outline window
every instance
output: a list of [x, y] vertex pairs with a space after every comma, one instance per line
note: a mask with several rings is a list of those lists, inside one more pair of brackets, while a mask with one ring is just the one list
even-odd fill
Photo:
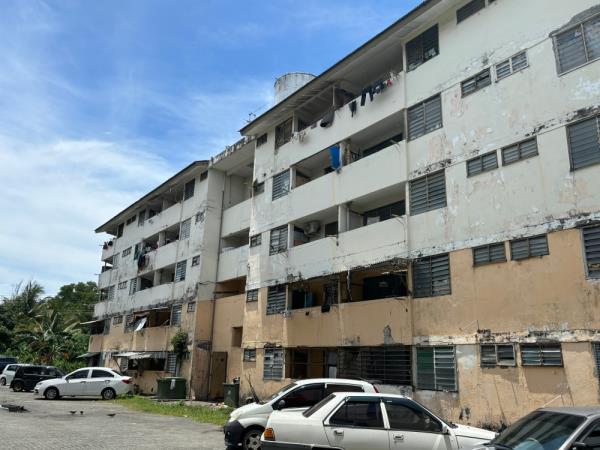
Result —
[[283, 226], [271, 230], [270, 235], [270, 249], [269, 254], [272, 255], [283, 252], [287, 250], [288, 242], [288, 225]]
[[195, 185], [195, 179], [190, 180], [192, 181], [187, 182], [184, 186], [184, 195], [183, 199], [184, 201], [189, 199], [189, 198], [193, 197], [194, 193]]
[[372, 277], [365, 278], [363, 281], [363, 300], [371, 300], [387, 298], [403, 297], [407, 296], [407, 285], [406, 272], [400, 273], [390, 273]]
[[413, 140], [437, 129], [442, 128], [443, 124], [442, 120], [441, 95], [438, 95], [415, 105], [408, 109], [408, 125], [409, 131], [408, 136], [408, 140]]
[[464, 6], [460, 8], [456, 11], [457, 23], [459, 23], [481, 10], [485, 8], [485, 0], [472, 0]]
[[179, 239], [184, 240], [189, 238], [190, 236], [191, 224], [191, 218], [181, 222], [180, 226], [180, 230]]
[[123, 236], [124, 228], [125, 223], [120, 223], [122, 224], [119, 224], [117, 229], [117, 233], [116, 237], [119, 238]]
[[567, 130], [569, 147], [570, 162], [572, 170], [600, 163], [600, 116], [588, 119], [567, 126]]
[[290, 141], [292, 136], [292, 118], [290, 118], [284, 122], [276, 127], [275, 132], [275, 147], [276, 149], [280, 147]]
[[80, 370], [73, 373], [66, 377], [66, 378], [70, 380], [77, 379], [83, 379], [88, 378], [89, 369], [85, 369], [84, 370]]
[[473, 248], [473, 265], [476, 266], [483, 265], [491, 263], [500, 262], [506, 262], [505, 246], [503, 242], [499, 243], [490, 244]]
[[253, 185], [253, 196], [259, 195], [260, 194], [264, 192], [264, 182], [257, 182], [255, 181]]
[[591, 278], [600, 278], [600, 225], [588, 227], [582, 229], [583, 236], [584, 248], [587, 271], [587, 276]]
[[337, 376], [341, 378], [355, 378], [371, 380], [379, 380], [382, 384], [401, 385], [411, 385], [411, 366], [412, 362], [411, 351], [411, 347], [402, 345], [389, 345], [387, 346], [365, 347], [343, 347], [338, 350], [338, 371]]
[[489, 68], [466, 80], [461, 83], [461, 88], [462, 96], [464, 97], [470, 94], [490, 85], [491, 83], [491, 73]]
[[408, 72], [415, 69], [425, 62], [439, 54], [438, 31], [438, 26], [437, 24], [432, 27], [410, 41], [406, 45], [406, 49]]
[[556, 35], [555, 40], [556, 53], [559, 75], [590, 62], [600, 58], [600, 14], [570, 29]]
[[561, 348], [561, 343], [536, 343], [532, 344], [520, 344], [522, 365], [527, 366], [562, 366], [563, 364]]
[[114, 375], [110, 372], [102, 370], [98, 370], [94, 369], [96, 370], [92, 370], [91, 378], [114, 378]]
[[123, 282], [118, 283], [118, 288], [119, 290], [126, 289], [127, 287], [127, 283], [128, 283], [127, 281], [123, 281]]
[[483, 155], [478, 156], [467, 161], [466, 165], [467, 169], [467, 176], [469, 177], [498, 168], [497, 152], [493, 151]]
[[364, 397], [362, 399], [351, 396], [351, 400], [346, 401], [334, 414], [330, 419], [329, 423], [336, 426], [343, 427], [372, 428], [383, 428], [383, 420], [381, 408], [380, 399]]
[[135, 214], [134, 216], [133, 216], [126, 220], [126, 225], [130, 225], [131, 223], [135, 222], [136, 218], [137, 218]]
[[199, 179], [200, 177], [200, 181], [203, 181], [207, 179], [208, 175], [208, 171], [205, 171], [201, 173]]
[[586, 446], [582, 448], [584, 448], [592, 450], [596, 450], [600, 449], [600, 422], [597, 421], [591, 425], [585, 433], [585, 439], [577, 438], [576, 441], [581, 442]]
[[138, 215], [138, 226], [144, 225], [143, 224], [145, 220], [146, 211], [144, 210], [145, 211], [140, 211], [140, 213]]
[[496, 82], [528, 67], [528, 61], [526, 51], [523, 51], [495, 65], [496, 77]]
[[548, 243], [546, 235], [537, 236], [514, 240], [510, 242], [511, 250], [511, 260], [520, 260], [533, 257], [548, 255], [549, 251]]
[[290, 189], [290, 173], [289, 169], [278, 174], [273, 177], [272, 200], [274, 200], [284, 196], [288, 194]]
[[186, 273], [186, 269], [187, 261], [185, 260], [181, 261], [176, 264], [175, 276], [174, 281], [177, 282], [185, 280]]
[[119, 263], [119, 254], [117, 253], [118, 254], [114, 254], [112, 258], [112, 265], [113, 269], [118, 267]]
[[[363, 214], [363, 225], [368, 225], [376, 223], [390, 219], [394, 217], [399, 217], [405, 215], [405, 202], [406, 201], [403, 200], [387, 205], [368, 211]], [[337, 230], [337, 221], [336, 223], [336, 232]]]
[[193, 313], [195, 311], [196, 303], [197, 302], [191, 301], [193, 302], [188, 302], [187, 307], [187, 312], [189, 313]]
[[448, 253], [440, 255], [422, 258], [414, 262], [412, 267], [413, 271], [413, 296], [416, 298], [429, 297], [451, 294], [451, 284], [449, 258]]
[[285, 401], [285, 408], [304, 408], [313, 406], [323, 398], [324, 383], [320, 383], [318, 384], [308, 385], [294, 389], [283, 397], [282, 400]]
[[121, 257], [125, 257], [129, 255], [131, 252], [132, 248], [130, 247], [124, 250], [123, 251], [121, 255]]
[[264, 348], [264, 360], [263, 377], [265, 380], [272, 379], [283, 379], [284, 359], [284, 353], [283, 349], [279, 348]]
[[268, 138], [268, 134], [266, 133], [263, 134], [257, 138], [256, 143], [256, 147], [258, 147], [267, 143]]
[[243, 352], [243, 361], [249, 362], [256, 361], [256, 349], [254, 348], [245, 348]]
[[113, 317], [113, 325], [117, 325], [121, 324], [123, 320], [123, 316], [119, 315]]
[[191, 266], [193, 267], [199, 265], [200, 259], [200, 255], [193, 256]]
[[596, 370], [596, 374], [600, 379], [600, 342], [592, 342], [592, 347], [595, 364]]
[[338, 221], [337, 221], [326, 224], [324, 229], [325, 233], [325, 236], [336, 236], [338, 233]]
[[267, 304], [266, 311], [266, 315], [278, 314], [284, 312], [286, 308], [286, 285], [279, 285], [277, 286], [273, 286], [268, 288]]
[[129, 295], [134, 295], [137, 289], [137, 278], [133, 278], [135, 279], [131, 279], [130, 282]]
[[134, 323], [134, 315], [132, 314], [127, 314], [125, 317], [125, 322], [124, 331], [127, 332], [131, 331], [133, 329]]
[[423, 176], [423, 177], [409, 181], [410, 193], [410, 211], [411, 215], [416, 215], [425, 212], [445, 207], [447, 205], [446, 200], [446, 194], [445, 173], [443, 169], [441, 171]]
[[480, 361], [481, 367], [485, 367], [490, 368], [498, 366], [516, 366], [516, 361], [514, 347], [512, 344], [482, 344], [480, 347]]
[[261, 234], [256, 234], [250, 237], [250, 247], [256, 247], [261, 245]]
[[453, 346], [437, 346], [435, 347], [417, 347], [417, 377], [416, 384], [418, 389], [443, 391], [457, 391], [455, 351]]
[[324, 285], [324, 304], [329, 305], [338, 304], [338, 300], [339, 296], [338, 291], [338, 281], [332, 281]]
[[115, 293], [115, 285], [113, 285], [108, 287], [107, 298], [108, 301], [110, 301], [114, 299]]
[[165, 371], [169, 373], [174, 374], [176, 373], [177, 363], [177, 355], [173, 352], [169, 352], [167, 356], [166, 362], [165, 365]]
[[204, 211], [199, 211], [201, 212], [196, 213], [195, 218], [195, 223], [197, 224], [204, 221], [204, 217], [205, 213]]
[[173, 326], [177, 326], [181, 324], [182, 306], [183, 305], [174, 305], [172, 308], [171, 312], [171, 316], [170, 325]]
[[503, 165], [508, 165], [528, 158], [533, 157], [538, 155], [538, 150], [536, 137], [504, 148], [502, 150], [502, 157]]
[[421, 432], [438, 433], [442, 431], [442, 424], [436, 419], [429, 414], [417, 404], [409, 400], [401, 399], [385, 399], [384, 401], [386, 410], [390, 424], [390, 428], [396, 430]]
[[310, 408], [306, 410], [302, 413], [304, 417], [308, 417], [307, 418], [311, 416], [325, 405], [331, 401], [335, 396], [331, 394], [327, 396]]
[[246, 293], [246, 301], [249, 302], [254, 302], [258, 301], [258, 294], [259, 290], [258, 289], [254, 289], [252, 290], [248, 290]]
[[231, 346], [234, 347], [241, 347], [242, 343], [243, 331], [243, 327], [233, 327], [232, 330], [232, 335]]

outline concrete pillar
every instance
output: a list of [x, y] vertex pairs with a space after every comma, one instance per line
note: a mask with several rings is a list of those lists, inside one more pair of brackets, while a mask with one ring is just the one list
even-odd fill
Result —
[[338, 234], [345, 232], [349, 230], [349, 209], [347, 204], [342, 204], [338, 206]]
[[158, 246], [160, 247], [164, 245], [165, 245], [166, 236], [166, 232], [165, 231], [161, 231], [158, 235]]
[[160, 285], [161, 279], [161, 270], [156, 270], [154, 273], [153, 286], [157, 286]]

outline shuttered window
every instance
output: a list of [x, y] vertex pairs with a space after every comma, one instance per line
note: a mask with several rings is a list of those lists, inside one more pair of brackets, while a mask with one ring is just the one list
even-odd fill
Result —
[[600, 379], [600, 342], [593, 342], [592, 345], [596, 370], [596, 374]]
[[417, 359], [417, 364], [416, 385], [418, 389], [442, 391], [458, 391], [456, 372], [456, 367], [455, 350], [453, 346], [437, 346], [435, 347], [417, 347], [416, 351]]
[[520, 344], [522, 365], [527, 366], [562, 366], [563, 362], [561, 348], [561, 343], [535, 343], [531, 344]]
[[460, 8], [456, 11], [457, 23], [459, 23], [481, 10], [485, 8], [485, 0], [472, 0], [464, 6]]
[[486, 367], [490, 368], [498, 366], [515, 366], [516, 364], [514, 345], [510, 344], [483, 344], [480, 348], [480, 361], [481, 367]]
[[287, 225], [280, 227], [271, 230], [270, 235], [270, 255], [272, 255], [286, 251], [288, 246], [288, 229]]
[[246, 301], [249, 302], [254, 302], [258, 301], [258, 289], [254, 289], [252, 290], [248, 290], [246, 293]]
[[259, 234], [257, 234], [250, 237], [250, 247], [256, 247], [261, 245], [262, 238], [260, 237], [263, 235]]
[[122, 315], [118, 315], [113, 317], [113, 325], [117, 325], [121, 324], [123, 320], [123, 316]]
[[169, 373], [174, 374], [176, 373], [177, 359], [177, 355], [173, 352], [169, 352], [167, 356], [165, 368], [165, 371]]
[[595, 60], [600, 58], [600, 14], [570, 29], [559, 34], [555, 37], [556, 55], [558, 59], [558, 64], [559, 74], [561, 74]]
[[134, 295], [137, 290], [137, 278], [133, 278], [135, 279], [131, 279], [130, 282], [129, 295]]
[[441, 171], [424, 176], [410, 181], [410, 215], [416, 215], [428, 211], [446, 207], [446, 194], [445, 173], [442, 169]]
[[125, 332], [129, 332], [133, 329], [134, 323], [134, 315], [132, 314], [127, 314], [125, 317], [125, 323], [124, 330]]
[[425, 62], [439, 54], [438, 29], [438, 25], [436, 24], [421, 34], [410, 41], [406, 45], [406, 49], [408, 72], [415, 69]]
[[188, 313], [192, 313], [195, 312], [196, 304], [196, 302], [192, 301], [193, 302], [188, 302], [187, 307], [187, 311]]
[[243, 352], [243, 361], [256, 361], [256, 349], [254, 348], [245, 348]]
[[533, 157], [538, 155], [537, 139], [533, 138], [519, 143], [508, 146], [502, 149], [502, 157], [503, 165], [508, 165], [528, 158]]
[[263, 377], [265, 380], [274, 379], [283, 379], [284, 357], [284, 353], [283, 349], [279, 348], [264, 348], [264, 362]]
[[266, 315], [278, 314], [284, 312], [286, 308], [286, 285], [280, 285], [278, 286], [273, 286], [268, 288], [267, 304], [266, 311]]
[[180, 325], [181, 321], [182, 309], [182, 305], [176, 305], [172, 307], [171, 314], [171, 318], [170, 322], [171, 326], [175, 326]]
[[121, 281], [118, 285], [118, 289], [120, 290], [128, 288], [127, 287], [127, 282], [128, 284], [127, 280], [122, 282]]
[[569, 146], [571, 169], [577, 169], [595, 164], [600, 163], [600, 116], [572, 124], [567, 127]]
[[185, 280], [186, 272], [187, 261], [185, 261], [187, 260], [181, 261], [176, 264], [175, 276], [174, 281], [177, 282]]
[[477, 247], [473, 249], [473, 265], [476, 266], [483, 265], [491, 263], [500, 262], [506, 262], [505, 245], [502, 241], [502, 243], [496, 243]]
[[191, 223], [191, 218], [181, 222], [180, 227], [180, 234], [179, 239], [182, 240], [188, 239], [190, 237]]
[[185, 184], [184, 187], [184, 200], [186, 200], [192, 197], [193, 197], [194, 193], [195, 185], [195, 179], [193, 179]]
[[276, 149], [283, 145], [291, 140], [292, 134], [292, 118], [290, 118], [284, 122], [276, 127], [275, 134], [275, 147]]
[[429, 297], [451, 294], [450, 267], [448, 253], [440, 255], [422, 258], [413, 262], [412, 270], [413, 274], [413, 296], [416, 298]]
[[274, 200], [284, 196], [288, 194], [290, 189], [290, 174], [289, 169], [278, 174], [273, 177], [272, 200]]
[[111, 286], [109, 286], [108, 289], [107, 296], [107, 300], [110, 301], [114, 299], [115, 293], [115, 285]]
[[412, 378], [411, 347], [402, 345], [394, 345], [392, 346], [340, 348], [338, 351], [338, 370], [337, 377], [344, 378], [363, 379], [380, 384], [403, 385], [410, 385]]
[[438, 95], [413, 106], [408, 109], [408, 128], [409, 126], [408, 140], [413, 140], [430, 132], [437, 130], [443, 126], [442, 118], [441, 95]]
[[463, 97], [490, 85], [491, 83], [491, 72], [489, 68], [485, 70], [466, 80], [461, 83], [461, 91]]
[[510, 242], [511, 250], [511, 260], [520, 260], [533, 257], [549, 255], [549, 248], [546, 234], [522, 239], [517, 239]]
[[587, 275], [592, 278], [600, 278], [600, 225], [597, 226], [587, 227], [582, 230], [583, 234], [584, 247], [587, 271]]
[[467, 161], [466, 165], [467, 169], [467, 175], [468, 177], [472, 176], [498, 168], [497, 152], [493, 151], [483, 155], [478, 156]]
[[496, 76], [496, 80], [498, 81], [509, 76], [514, 73], [524, 69], [528, 66], [528, 61], [526, 51], [523, 51], [495, 65]]

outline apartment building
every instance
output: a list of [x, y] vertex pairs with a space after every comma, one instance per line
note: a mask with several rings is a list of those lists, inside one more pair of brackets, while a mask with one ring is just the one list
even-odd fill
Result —
[[407, 393], [452, 420], [489, 425], [509, 422], [539, 406], [598, 404], [600, 347], [600, 7], [595, 0], [561, 1], [557, 0], [428, 0], [244, 127], [241, 132], [256, 139], [245, 301], [242, 330], [242, 392], [252, 386], [263, 397], [297, 378], [328, 376], [361, 377], [379, 381], [384, 390]]

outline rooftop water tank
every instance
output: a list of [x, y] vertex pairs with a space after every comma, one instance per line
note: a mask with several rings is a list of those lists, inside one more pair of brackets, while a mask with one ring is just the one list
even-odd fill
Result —
[[291, 72], [280, 77], [276, 80], [274, 85], [275, 91], [275, 104], [277, 104], [295, 92], [316, 77], [315, 75], [309, 73], [299, 72]]

